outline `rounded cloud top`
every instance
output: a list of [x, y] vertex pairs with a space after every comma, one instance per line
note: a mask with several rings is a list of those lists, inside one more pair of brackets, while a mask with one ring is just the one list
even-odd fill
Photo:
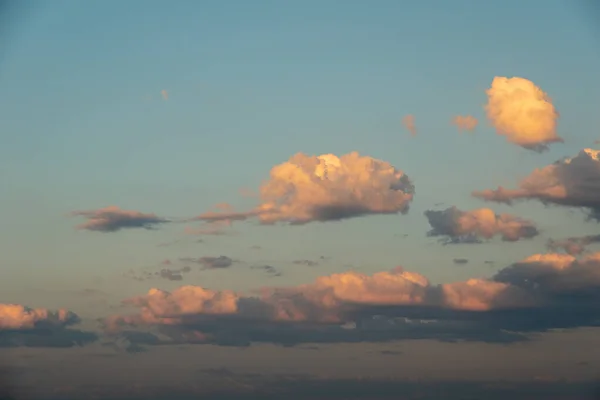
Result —
[[353, 152], [339, 157], [330, 153], [314, 157], [299, 152], [287, 161], [272, 168], [269, 179], [263, 183], [260, 189], [260, 204], [253, 210], [245, 212], [212, 212], [201, 215], [196, 219], [213, 222], [220, 220], [244, 220], [255, 216], [263, 224], [282, 222], [299, 225], [317, 221], [332, 221], [373, 214], [384, 214], [407, 213], [416, 189], [408, 176], [387, 162]]

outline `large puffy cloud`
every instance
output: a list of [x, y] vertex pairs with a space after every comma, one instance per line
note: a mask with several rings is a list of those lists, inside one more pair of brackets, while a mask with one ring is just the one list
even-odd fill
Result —
[[80, 320], [77, 315], [64, 309], [53, 311], [42, 308], [31, 308], [17, 304], [0, 304], [0, 348], [24, 346], [37, 347], [70, 347], [85, 344], [97, 340], [97, 334], [66, 328], [71, 325], [77, 324]]
[[478, 124], [478, 120], [474, 117], [470, 115], [463, 116], [459, 115], [452, 118], [452, 124], [456, 126], [459, 131], [472, 131], [476, 128]]
[[532, 200], [537, 200], [545, 204], [551, 204], [583, 208], [588, 210], [590, 217], [600, 221], [600, 150], [584, 149], [577, 156], [556, 162], [543, 168], [534, 170], [531, 174], [520, 181], [517, 189], [507, 189], [500, 187], [494, 190], [474, 191], [473, 196], [486, 200], [510, 204], [515, 200], [525, 199]]
[[525, 238], [531, 238], [535, 236], [539, 233], [534, 223], [528, 220], [509, 214], [502, 214], [498, 215], [491, 209], [484, 208], [467, 211], [462, 211], [453, 206], [442, 211], [428, 210], [424, 213], [427, 218], [432, 229], [428, 233], [429, 236], [443, 236], [444, 243], [477, 243], [481, 238], [490, 239], [495, 236], [500, 235], [504, 241], [516, 241]]
[[487, 91], [488, 101], [485, 107], [487, 116], [499, 135], [505, 136], [508, 141], [527, 149], [538, 151], [547, 149], [548, 144], [564, 141], [556, 133], [557, 120], [559, 116], [549, 96], [541, 89], [529, 80], [518, 77], [509, 78], [505, 77], [494, 77], [491, 86]]
[[153, 339], [160, 343], [213, 343], [223, 345], [246, 345], [253, 342], [271, 342], [291, 345], [304, 342], [331, 342], [382, 341], [404, 339], [429, 338], [441, 340], [466, 340], [504, 342], [527, 339], [527, 333], [544, 331], [550, 329], [600, 325], [600, 252], [578, 259], [569, 255], [549, 253], [534, 255], [501, 270], [492, 278], [433, 285], [422, 275], [399, 268], [370, 275], [353, 272], [340, 273], [318, 278], [312, 283], [293, 287], [267, 288], [252, 296], [228, 291], [217, 291], [195, 286], [185, 286], [170, 292], [152, 289], [145, 295], [126, 300], [125, 304], [139, 308], [139, 312], [129, 315], [115, 315], [105, 320], [110, 333], [131, 335], [130, 327], [155, 326], [167, 339]]
[[313, 156], [298, 153], [285, 162], [272, 168], [269, 181], [264, 182], [260, 190], [261, 203], [255, 209], [245, 212], [235, 212], [230, 209], [205, 213], [195, 219], [212, 223], [219, 221], [237, 221], [255, 217], [263, 224], [272, 224], [278, 222], [286, 222], [292, 224], [304, 224], [316, 221], [329, 221], [374, 214], [385, 214], [406, 213], [414, 195], [414, 186], [407, 175], [393, 167], [390, 163], [365, 156], [360, 156], [356, 151], [339, 157], [332, 154]]
[[170, 222], [169, 220], [159, 217], [154, 214], [143, 213], [138, 211], [123, 210], [115, 206], [107, 207], [95, 210], [75, 211], [71, 213], [74, 216], [80, 216], [86, 218], [86, 222], [77, 226], [78, 229], [102, 232], [114, 232], [122, 229], [133, 228], [153, 229], [158, 225]]

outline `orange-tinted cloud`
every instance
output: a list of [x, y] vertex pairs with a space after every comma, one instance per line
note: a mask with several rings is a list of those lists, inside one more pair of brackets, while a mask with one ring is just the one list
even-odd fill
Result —
[[293, 224], [304, 224], [316, 221], [331, 221], [373, 214], [387, 214], [406, 213], [414, 195], [414, 186], [407, 175], [393, 167], [390, 163], [365, 156], [360, 156], [356, 151], [339, 157], [332, 154], [313, 156], [298, 153], [285, 162], [272, 168], [269, 179], [260, 188], [261, 203], [253, 210], [242, 212], [236, 212], [230, 209], [202, 214], [196, 220], [211, 222], [226, 220], [232, 221], [256, 218], [263, 224], [282, 222]]
[[461, 131], [472, 131], [476, 128], [478, 124], [478, 120], [474, 117], [470, 115], [463, 116], [459, 115], [452, 118], [452, 124], [456, 126]]
[[161, 91], [161, 95], [162, 97], [165, 101], [168, 100], [169, 96], [168, 91], [164, 89], [162, 90]]
[[70, 214], [74, 216], [81, 216], [88, 219], [88, 221], [75, 227], [78, 229], [103, 232], [114, 232], [123, 229], [139, 228], [148, 229], [153, 229], [158, 225], [171, 222], [168, 220], [157, 216], [153, 214], [142, 213], [138, 211], [123, 210], [115, 206], [109, 206], [102, 209], [82, 211], [75, 211]]
[[517, 189], [507, 189], [500, 187], [494, 190], [474, 191], [473, 196], [486, 200], [511, 204], [513, 200], [526, 199], [537, 200], [545, 204], [553, 204], [587, 209], [590, 213], [590, 217], [600, 221], [600, 160], [600, 151], [589, 149], [584, 149], [577, 156], [559, 161], [540, 169], [536, 169], [528, 176], [519, 182]]
[[409, 131], [412, 136], [416, 136], [417, 135], [417, 131], [415, 123], [415, 119], [414, 115], [407, 115], [402, 119], [402, 123], [407, 130]]
[[500, 235], [504, 241], [516, 241], [522, 239], [536, 237], [539, 233], [535, 224], [531, 221], [509, 214], [496, 214], [493, 210], [486, 208], [477, 209], [468, 211], [462, 211], [453, 206], [447, 209], [439, 211], [430, 210], [424, 211], [426, 216], [432, 229], [428, 232], [428, 236], [444, 236], [446, 243], [477, 243], [480, 238], [490, 239], [495, 236]]
[[253, 296], [225, 290], [215, 291], [195, 286], [185, 286], [170, 292], [152, 288], [146, 295], [126, 300], [125, 304], [138, 308], [139, 312], [129, 315], [115, 315], [105, 320], [109, 332], [116, 335], [123, 326], [154, 326], [171, 339], [159, 343], [211, 343], [231, 345], [246, 345], [252, 342], [290, 343], [371, 340], [376, 341], [406, 338], [438, 338], [444, 340], [455, 337], [469, 340], [502, 341], [524, 340], [525, 336], [511, 332], [539, 332], [556, 327], [591, 326], [596, 323], [600, 305], [600, 252], [578, 259], [568, 255], [551, 253], [534, 255], [499, 271], [494, 277], [433, 285], [422, 275], [399, 268], [370, 275], [348, 272], [319, 277], [312, 283], [292, 287], [266, 288]]
[[570, 237], [566, 239], [560, 240], [554, 240], [550, 239], [547, 243], [548, 250], [555, 251], [564, 250], [567, 254], [574, 255], [579, 255], [585, 252], [588, 246], [595, 243], [600, 243], [600, 235], [587, 235], [589, 236], [574, 237]]
[[35, 309], [16, 304], [0, 304], [0, 331], [4, 329], [17, 330], [33, 329], [40, 325], [44, 325], [65, 326], [74, 323], [78, 321], [78, 317], [73, 313], [63, 309], [55, 311], [51, 311], [47, 309], [39, 308]]
[[518, 77], [509, 78], [505, 77], [495, 77], [492, 82], [491, 87], [486, 91], [488, 99], [485, 109], [489, 120], [495, 128], [498, 134], [505, 136], [508, 141], [527, 149], [538, 151], [546, 150], [549, 144], [564, 141], [556, 133], [557, 120], [559, 116], [549, 96], [541, 89], [529, 80]]

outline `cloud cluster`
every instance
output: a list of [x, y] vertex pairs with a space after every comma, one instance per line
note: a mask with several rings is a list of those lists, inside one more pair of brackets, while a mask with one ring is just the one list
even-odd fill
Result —
[[459, 131], [472, 131], [476, 128], [478, 124], [478, 120], [474, 117], [470, 115], [463, 116], [459, 115], [452, 118], [452, 124], [456, 126]]
[[415, 123], [415, 119], [414, 115], [407, 115], [402, 119], [402, 123], [407, 130], [409, 131], [412, 136], [416, 136], [417, 135], [417, 131]]
[[25, 346], [32, 347], [69, 347], [86, 344], [97, 340], [97, 335], [73, 329], [67, 329], [67, 327], [78, 323], [80, 319], [77, 315], [64, 309], [53, 311], [42, 308], [31, 308], [17, 304], [0, 304], [0, 348]]
[[63, 309], [54, 312], [47, 309], [40, 308], [35, 309], [16, 304], [0, 304], [0, 330], [7, 329], [33, 329], [37, 326], [42, 325], [48, 325], [63, 326], [72, 324], [78, 321], [78, 317], [73, 313]]
[[510, 204], [515, 200], [525, 199], [530, 200], [537, 200], [545, 204], [552, 204], [587, 209], [590, 218], [600, 221], [600, 161], [600, 150], [584, 149], [577, 156], [559, 161], [539, 169], [534, 170], [531, 174], [520, 181], [517, 189], [507, 189], [500, 187], [494, 190], [486, 190], [473, 192], [474, 196], [485, 200]]
[[479, 243], [481, 238], [490, 239], [499, 234], [504, 241], [515, 241], [526, 238], [531, 238], [539, 234], [535, 224], [531, 221], [508, 214], [497, 215], [493, 210], [484, 208], [467, 211], [462, 211], [453, 206], [441, 211], [428, 210], [424, 213], [427, 218], [432, 229], [428, 232], [428, 236], [443, 236], [443, 243]]
[[114, 232], [123, 229], [139, 228], [148, 229], [153, 229], [158, 225], [170, 222], [169, 220], [159, 217], [154, 214], [148, 214], [137, 211], [123, 210], [115, 206], [111, 206], [95, 210], [77, 211], [70, 213], [74, 216], [80, 216], [86, 218], [88, 221], [77, 226], [78, 229], [102, 232]]
[[209, 212], [199, 216], [196, 220], [214, 223], [216, 221], [239, 221], [256, 217], [263, 224], [273, 224], [279, 222], [299, 225], [317, 221], [332, 221], [373, 214], [387, 214], [406, 213], [414, 195], [414, 186], [407, 175], [393, 167], [390, 163], [365, 156], [360, 156], [356, 151], [339, 157], [332, 154], [313, 156], [298, 153], [285, 162], [272, 168], [269, 179], [261, 185], [260, 194], [261, 204], [254, 209], [246, 212], [236, 212], [229, 210]]
[[549, 250], [554, 251], [564, 250], [567, 254], [574, 255], [579, 255], [585, 252], [588, 246], [595, 243], [600, 243], [600, 235], [586, 235], [588, 236], [574, 237], [570, 237], [566, 239], [560, 240], [555, 240], [551, 239], [547, 241], [547, 246]]
[[215, 291], [195, 286], [184, 286], [171, 292], [152, 289], [145, 295], [126, 300], [125, 304], [139, 308], [139, 313], [112, 316], [104, 322], [113, 334], [132, 327], [153, 326], [169, 339], [160, 343], [213, 343], [225, 345], [244, 345], [253, 342], [268, 342], [288, 344], [307, 342], [380, 341], [416, 338], [432, 338], [442, 340], [507, 341], [526, 340], [526, 333], [543, 331], [548, 329], [598, 325], [600, 306], [600, 252], [580, 259], [567, 255], [550, 253], [534, 255], [501, 270], [490, 279], [472, 279], [461, 282], [433, 285], [422, 275], [399, 268], [370, 275], [348, 272], [319, 277], [312, 283], [291, 287], [267, 288], [253, 296], [227, 291]]
[[491, 87], [486, 91], [488, 99], [485, 109], [489, 120], [495, 128], [498, 134], [506, 137], [509, 142], [530, 150], [541, 151], [546, 150], [549, 144], [564, 141], [556, 133], [557, 120], [559, 116], [549, 96], [541, 89], [529, 80], [518, 77], [509, 78], [505, 77], [495, 77], [492, 82]]

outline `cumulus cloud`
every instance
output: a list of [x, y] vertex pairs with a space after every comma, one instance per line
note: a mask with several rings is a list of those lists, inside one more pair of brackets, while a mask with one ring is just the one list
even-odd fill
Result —
[[600, 150], [584, 149], [577, 156], [558, 161], [542, 168], [534, 170], [531, 174], [520, 181], [517, 189], [507, 189], [500, 187], [494, 190], [475, 191], [473, 195], [484, 200], [510, 204], [515, 200], [537, 200], [545, 204], [550, 204], [581, 208], [588, 210], [590, 218], [600, 221], [600, 161]]
[[491, 87], [486, 91], [488, 99], [485, 109], [489, 120], [495, 128], [497, 133], [506, 137], [507, 141], [527, 149], [537, 151], [546, 150], [549, 144], [564, 141], [556, 133], [557, 122], [559, 115], [553, 104], [551, 99], [544, 91], [529, 80], [518, 77], [495, 77], [492, 82]]
[[526, 238], [531, 238], [540, 234], [533, 222], [508, 214], [497, 215], [493, 210], [485, 208], [467, 211], [461, 211], [454, 206], [440, 211], [428, 210], [424, 213], [427, 218], [432, 229], [428, 232], [428, 236], [443, 236], [443, 242], [447, 244], [454, 243], [479, 243], [481, 238], [490, 239], [498, 235], [505, 241], [515, 241]]
[[272, 224], [280, 222], [298, 225], [318, 221], [330, 221], [375, 214], [386, 214], [407, 213], [414, 194], [414, 186], [407, 175], [393, 167], [390, 163], [365, 156], [360, 156], [356, 151], [339, 157], [332, 154], [313, 156], [298, 153], [287, 161], [272, 168], [269, 179], [261, 185], [260, 194], [261, 203], [254, 209], [244, 212], [236, 212], [230, 209], [205, 213], [194, 219], [207, 222], [224, 221], [239, 221], [257, 217], [262, 224]]
[[230, 267], [235, 262], [229, 257], [221, 255], [217, 257], [208, 257], [208, 256], [197, 258], [182, 258], [181, 261], [191, 263], [195, 263], [203, 265], [203, 269], [221, 269]]
[[114, 232], [123, 229], [140, 228], [149, 230], [154, 228], [158, 225], [170, 222], [169, 220], [158, 217], [154, 214], [148, 214], [137, 211], [123, 210], [115, 206], [111, 206], [95, 210], [79, 211], [73, 211], [70, 215], [83, 217], [87, 219], [85, 223], [78, 225], [77, 229], [102, 232]]
[[588, 236], [576, 237], [571, 237], [561, 240], [555, 240], [551, 239], [547, 241], [547, 246], [549, 250], [554, 251], [564, 250], [567, 254], [574, 255], [579, 255], [585, 252], [588, 246], [595, 243], [600, 243], [600, 235], [586, 235]]
[[64, 309], [53, 311], [42, 308], [32, 308], [17, 304], [0, 304], [0, 348], [25, 346], [32, 347], [68, 347], [85, 344], [97, 340], [97, 335], [73, 329], [67, 329], [67, 327], [78, 323], [80, 319], [76, 314]]
[[78, 322], [78, 317], [73, 313], [63, 309], [54, 312], [46, 309], [41, 308], [35, 309], [16, 304], [0, 304], [0, 329], [32, 329], [40, 325], [49, 325], [64, 326]]
[[474, 117], [470, 115], [463, 116], [459, 115], [452, 118], [452, 124], [456, 126], [461, 131], [473, 131], [478, 124], [478, 120]]
[[528, 332], [541, 332], [549, 329], [597, 326], [600, 309], [600, 252], [578, 259], [569, 255], [549, 253], [534, 255], [503, 269], [490, 279], [470, 279], [466, 281], [433, 285], [423, 275], [400, 268], [368, 275], [355, 272], [346, 272], [319, 277], [312, 283], [290, 287], [265, 288], [253, 296], [225, 290], [216, 291], [196, 286], [184, 286], [171, 292], [152, 288], [146, 295], [128, 299], [124, 303], [138, 308], [139, 312], [129, 315], [114, 315], [104, 322], [113, 335], [128, 327], [154, 326], [168, 338], [159, 343], [212, 343], [224, 345], [246, 345], [253, 342], [268, 342], [285, 344], [351, 341], [383, 341], [405, 339], [469, 340], [499, 342], [526, 340]]
[[409, 131], [412, 136], [416, 136], [417, 135], [417, 131], [415, 123], [415, 119], [414, 115], [407, 115], [402, 119], [402, 123], [407, 130]]

